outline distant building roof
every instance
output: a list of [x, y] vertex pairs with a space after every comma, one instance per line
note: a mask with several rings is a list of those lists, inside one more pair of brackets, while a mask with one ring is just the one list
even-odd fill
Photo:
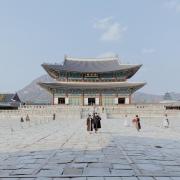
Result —
[[176, 106], [180, 106], [180, 101], [172, 100], [164, 100], [162, 101], [159, 102], [166, 105]]
[[0, 94], [0, 107], [18, 107], [21, 102], [21, 101], [17, 93], [13, 94], [3, 93], [4, 94]]

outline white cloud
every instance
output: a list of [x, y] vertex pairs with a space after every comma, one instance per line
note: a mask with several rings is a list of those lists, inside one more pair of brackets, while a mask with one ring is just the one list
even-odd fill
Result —
[[142, 50], [142, 54], [151, 54], [156, 52], [156, 50], [152, 48], [143, 48]]
[[100, 39], [103, 41], [118, 41], [119, 39], [123, 37], [123, 33], [127, 30], [127, 27], [119, 25], [121, 24], [119, 23], [114, 21], [113, 17], [108, 17], [103, 19], [97, 20], [96, 21], [93, 26], [96, 29], [98, 29], [102, 31], [102, 33]]
[[113, 22], [113, 17], [108, 17], [103, 19], [97, 20], [97, 18], [93, 26], [93, 27], [97, 29], [106, 29], [110, 26], [111, 22], [112, 20]]
[[180, 13], [180, 3], [177, 7], [176, 5], [176, 12]]
[[173, 10], [178, 13], [180, 13], [180, 1], [176, 0], [169, 0], [165, 2], [164, 5], [165, 8]]

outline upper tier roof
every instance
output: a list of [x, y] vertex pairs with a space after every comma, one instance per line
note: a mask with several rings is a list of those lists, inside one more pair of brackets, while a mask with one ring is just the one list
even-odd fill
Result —
[[121, 64], [119, 63], [118, 58], [114, 57], [110, 58], [92, 58], [94, 59], [86, 58], [81, 59], [79, 58], [75, 58], [65, 57], [65, 59], [63, 65], [57, 64], [42, 64], [43, 68], [47, 71], [51, 70], [58, 71], [78, 72], [85, 72], [89, 73], [90, 72], [99, 73], [116, 71], [130, 69], [134, 69], [134, 73], [138, 71], [137, 70], [143, 65], [139, 65]]

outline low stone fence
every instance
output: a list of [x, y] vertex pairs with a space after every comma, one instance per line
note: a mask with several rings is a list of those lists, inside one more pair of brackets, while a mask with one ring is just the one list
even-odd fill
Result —
[[164, 117], [165, 115], [166, 114], [171, 117], [180, 117], [180, 110], [166, 110], [166, 105], [164, 104], [133, 104], [135, 105], [130, 105], [114, 107], [107, 107], [105, 108], [107, 115], [108, 118], [119, 118], [123, 117], [123, 119], [126, 115], [130, 117], [135, 117], [133, 116], [138, 115], [141, 117]]
[[118, 118], [125, 117], [125, 115], [130, 116], [128, 117], [133, 117], [137, 114], [142, 117], [162, 117], [166, 114], [168, 114], [168, 116], [176, 117], [180, 117], [180, 110], [176, 110], [172, 109], [166, 110], [166, 104], [132, 104], [130, 105], [106, 106], [107, 107], [97, 106], [80, 106], [58, 105], [28, 105], [22, 106], [17, 110], [0, 110], [0, 116], [26, 116], [27, 114], [33, 116], [51, 116], [55, 113], [57, 117], [64, 117], [64, 118], [68, 117], [83, 118], [87, 118], [88, 114], [91, 113], [91, 115], [94, 111], [100, 113], [100, 114], [105, 113], [107, 118]]

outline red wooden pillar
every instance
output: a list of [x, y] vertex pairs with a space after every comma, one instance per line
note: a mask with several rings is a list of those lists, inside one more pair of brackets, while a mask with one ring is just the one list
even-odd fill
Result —
[[129, 95], [129, 104], [133, 103], [132, 102], [132, 95]]
[[81, 103], [83, 107], [84, 105], [84, 92], [83, 90], [81, 97], [81, 102], [83, 103]]
[[99, 97], [99, 106], [102, 106], [102, 92], [100, 92]]
[[54, 105], [54, 93], [53, 91], [53, 96], [52, 105]]

